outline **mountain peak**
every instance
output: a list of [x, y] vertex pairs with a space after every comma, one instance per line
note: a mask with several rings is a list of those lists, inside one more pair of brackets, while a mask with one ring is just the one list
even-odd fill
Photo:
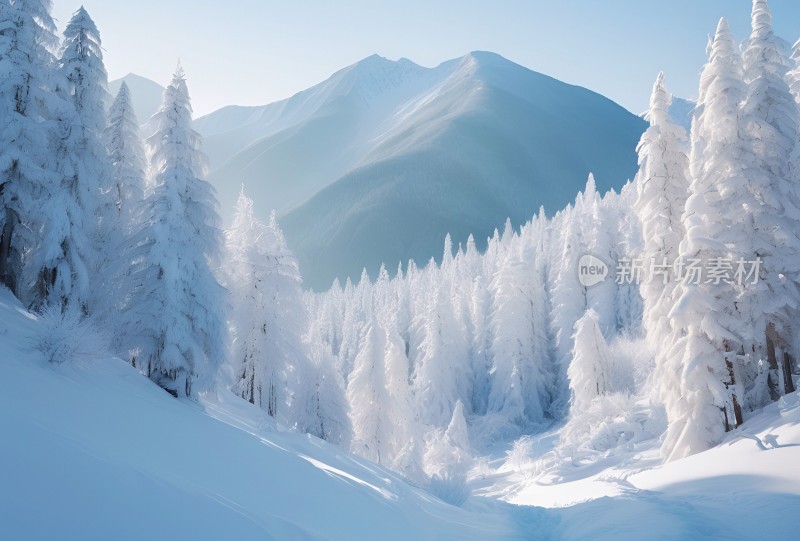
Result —
[[390, 90], [401, 86], [415, 75], [427, 69], [405, 58], [394, 61], [377, 54], [374, 54], [340, 71], [342, 89], [348, 93], [356, 93], [365, 99], [369, 100]]

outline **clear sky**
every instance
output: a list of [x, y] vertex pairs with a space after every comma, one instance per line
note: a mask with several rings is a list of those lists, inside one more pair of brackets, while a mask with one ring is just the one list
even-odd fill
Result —
[[[203, 114], [227, 104], [259, 105], [284, 98], [323, 80], [339, 69], [375, 53], [393, 59], [405, 57], [427, 67], [475, 50], [491, 50], [531, 69], [595, 90], [637, 113], [646, 107], [652, 82], [659, 70], [665, 70], [668, 84], [676, 95], [695, 97], [699, 70], [705, 61], [707, 34], [714, 31], [719, 16], [727, 16], [738, 40], [744, 40], [749, 32], [750, 0], [483, 0], [410, 0], [390, 2], [375, 0], [82, 0], [101, 31], [111, 80], [132, 72], [166, 84], [179, 56], [186, 70], [196, 113]], [[800, 36], [800, 2], [796, 0], [771, 0], [777, 33], [792, 43]], [[54, 0], [54, 14], [61, 29], [81, 0]]]

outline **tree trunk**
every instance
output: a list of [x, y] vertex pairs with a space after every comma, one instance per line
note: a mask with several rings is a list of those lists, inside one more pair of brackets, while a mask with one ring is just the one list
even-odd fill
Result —
[[767, 357], [769, 369], [768, 380], [769, 393], [771, 400], [775, 401], [779, 399], [781, 395], [776, 350], [776, 344], [777, 334], [773, 323], [768, 323], [766, 330], [766, 335]]
[[[725, 413], [725, 418], [726, 432], [738, 427], [743, 423], [743, 418], [741, 406], [738, 401], [736, 370], [734, 364], [737, 360], [736, 354], [732, 352], [730, 345], [726, 343], [724, 347], [726, 351], [725, 356], [725, 361], [729, 376], [729, 380], [725, 385], [729, 393], [731, 402], [730, 407], [731, 411], [731, 415], [728, 414], [727, 407]], [[730, 422], [732, 416], [733, 427]]]
[[793, 359], [788, 352], [783, 352], [782, 367], [783, 374], [784, 380], [784, 393], [787, 394], [793, 393], [796, 390], [793, 383], [792, 375], [792, 371]]
[[11, 241], [16, 224], [17, 219], [16, 214], [12, 210], [8, 208], [4, 210], [6, 215], [3, 228], [0, 234], [0, 282], [11, 290], [12, 292], [17, 293], [16, 288], [16, 278], [11, 268]]

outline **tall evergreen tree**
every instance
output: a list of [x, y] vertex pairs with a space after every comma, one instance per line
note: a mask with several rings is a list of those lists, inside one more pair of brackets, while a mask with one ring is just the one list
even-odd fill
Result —
[[[417, 352], [417, 362], [413, 374], [413, 387], [419, 416], [433, 426], [444, 427], [449, 421], [457, 401], [466, 399], [471, 378], [469, 372], [460, 366], [461, 361], [467, 357], [468, 348], [465, 335], [465, 329], [461, 327], [454, 315], [449, 276], [436, 276], [428, 297], [426, 309], [419, 314], [415, 324], [419, 326], [421, 338]], [[435, 277], [435, 263], [431, 268], [431, 272]]]
[[796, 268], [800, 257], [800, 172], [793, 165], [798, 137], [798, 109], [786, 80], [788, 64], [783, 45], [773, 33], [771, 12], [765, 0], [753, 0], [752, 31], [743, 55], [745, 79], [749, 84], [743, 112], [741, 132], [746, 141], [743, 157], [745, 182], [742, 194], [744, 212], [735, 217], [742, 222], [738, 229], [747, 231], [741, 251], [748, 260], [762, 259], [760, 281], [745, 288], [739, 301], [743, 315], [743, 350], [748, 353], [753, 352], [756, 359], [767, 360], [773, 372], [771, 379], [774, 395], [793, 391], [790, 356], [794, 356], [792, 322], [796, 320], [800, 306], [800, 273]]
[[31, 300], [26, 294], [31, 280], [24, 275], [23, 258], [40, 241], [41, 229], [47, 218], [43, 203], [48, 200], [57, 181], [48, 146], [49, 119], [52, 100], [50, 74], [54, 60], [52, 51], [58, 40], [55, 34], [55, 25], [51, 15], [51, 2], [47, 0], [1, 0], [0, 8], [0, 116], [4, 119], [0, 134], [0, 281], [26, 300]]
[[594, 310], [590, 309], [575, 324], [574, 342], [572, 360], [568, 369], [568, 376], [571, 395], [571, 415], [578, 415], [587, 409], [592, 401], [597, 397], [608, 393], [610, 389], [610, 360], [606, 343], [601, 330], [599, 316]]
[[139, 350], [135, 361], [139, 369], [164, 388], [178, 396], [186, 396], [211, 387], [218, 368], [224, 357], [225, 331], [225, 309], [224, 290], [216, 281], [213, 270], [217, 263], [221, 244], [214, 190], [203, 178], [206, 160], [201, 152], [201, 138], [191, 127], [192, 111], [184, 72], [179, 66], [164, 93], [163, 103], [155, 118], [157, 130], [148, 141], [151, 148], [152, 191], [145, 205], [146, 226], [133, 240], [134, 247], [129, 256], [134, 263], [132, 276], [136, 282], [136, 288], [126, 309], [126, 341], [131, 349]]
[[[741, 339], [739, 335], [741, 316], [731, 284], [689, 279], [688, 275], [679, 289], [675, 308], [671, 313], [676, 329], [670, 354], [672, 370], [663, 370], [678, 380], [660, 383], [672, 389], [664, 395], [669, 424], [664, 450], [667, 457], [676, 458], [704, 450], [720, 441], [724, 432], [742, 422], [741, 399], [734, 378], [734, 354]], [[745, 151], [739, 132], [740, 108], [746, 89], [742, 77], [741, 57], [725, 19], [721, 19], [713, 42], [710, 59], [701, 76], [702, 107], [693, 122], [691, 168], [694, 173], [683, 219], [686, 236], [679, 249], [684, 261], [696, 260], [705, 265], [719, 259], [732, 259], [744, 233], [732, 228], [732, 216], [739, 210], [742, 191], [746, 189], [747, 180], [743, 172], [742, 156]]]
[[386, 385], [384, 355], [386, 347], [386, 331], [377, 324], [371, 324], [368, 328], [356, 358], [347, 388], [347, 396], [352, 414], [353, 432], [352, 451], [379, 464], [388, 464], [391, 452], [392, 422]]
[[488, 397], [489, 411], [502, 414], [509, 422], [524, 428], [530, 422], [537, 423], [542, 422], [550, 401], [552, 375], [549, 370], [548, 347], [545, 330], [546, 318], [542, 309], [545, 303], [543, 285], [531, 268], [535, 262], [531, 258], [523, 260], [520, 255], [512, 252], [501, 264], [490, 285], [493, 299], [493, 310], [491, 314], [491, 387]]
[[643, 136], [638, 146], [640, 170], [637, 176], [638, 196], [635, 206], [635, 211], [641, 221], [644, 244], [642, 255], [646, 269], [646, 275], [641, 288], [644, 304], [644, 327], [647, 337], [656, 353], [656, 379], [661, 382], [660, 394], [676, 395], [680, 392], [675, 381], [674, 367], [670, 363], [671, 357], [663, 344], [670, 343], [673, 331], [669, 314], [675, 302], [677, 283], [673, 274], [673, 266], [679, 257], [680, 244], [684, 234], [681, 218], [685, 208], [689, 181], [689, 168], [687, 152], [687, 136], [684, 129], [673, 122], [669, 114], [671, 97], [664, 83], [663, 73], [660, 73], [653, 87], [647, 119], [651, 125]]
[[108, 126], [105, 133], [112, 170], [112, 187], [108, 202], [113, 203], [113, 209], [117, 212], [119, 225], [125, 233], [137, 228], [136, 215], [144, 200], [146, 185], [146, 159], [138, 121], [134, 110], [131, 93], [127, 84], [123, 81], [109, 111]]
[[232, 314], [232, 324], [235, 334], [233, 359], [236, 364], [237, 381], [234, 388], [239, 395], [290, 425], [315, 426], [317, 422], [315, 410], [305, 402], [316, 386], [302, 336], [308, 327], [302, 299], [301, 282], [297, 261], [289, 250], [273, 216], [268, 224], [261, 223], [254, 215], [253, 202], [242, 192], [239, 197], [232, 227], [226, 233], [227, 282], [236, 309]]
[[66, 26], [56, 72], [55, 95], [62, 99], [54, 100], [56, 129], [52, 135], [51, 147], [60, 179], [60, 187], [53, 190], [47, 202], [48, 216], [38, 257], [31, 262], [37, 277], [36, 304], [41, 305], [50, 303], [88, 313], [93, 279], [98, 275], [102, 257], [97, 240], [102, 236], [100, 227], [108, 226], [98, 222], [104, 186], [110, 175], [109, 162], [103, 138], [106, 123], [105, 112], [107, 77], [103, 62], [101, 43], [98, 30], [86, 11], [80, 7]]

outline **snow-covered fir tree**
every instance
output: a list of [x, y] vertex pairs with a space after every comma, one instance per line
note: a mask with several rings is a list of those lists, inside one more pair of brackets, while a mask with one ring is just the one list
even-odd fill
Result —
[[763, 263], [759, 281], [744, 288], [738, 302], [742, 315], [743, 351], [768, 362], [772, 371], [771, 382], [773, 395], [792, 392], [791, 365], [797, 356], [794, 350], [792, 325], [800, 312], [800, 294], [797, 262], [800, 258], [800, 172], [797, 167], [798, 108], [787, 82], [788, 61], [783, 46], [772, 30], [772, 15], [765, 0], [754, 0], [752, 12], [752, 31], [743, 54], [745, 78], [748, 88], [742, 114], [740, 131], [746, 142], [743, 157], [745, 182], [740, 196], [745, 212], [739, 214], [737, 230], [746, 232], [738, 252], [749, 260], [760, 259]]
[[392, 440], [392, 416], [389, 406], [388, 392], [386, 388], [384, 355], [386, 347], [386, 331], [378, 325], [370, 325], [366, 332], [347, 385], [347, 396], [350, 407], [353, 430], [352, 451], [380, 464], [388, 464], [390, 460]]
[[[136, 239], [150, 218], [146, 213], [145, 194], [147, 185], [146, 162], [144, 147], [140, 134], [139, 125], [132, 104], [132, 97], [127, 84], [123, 82], [109, 112], [109, 123], [105, 133], [111, 169], [110, 191], [103, 200], [105, 206], [102, 213], [104, 234], [105, 254], [101, 276], [106, 280], [103, 289], [106, 302], [97, 302], [96, 310], [112, 326], [119, 325], [118, 310], [124, 307], [134, 292], [136, 284], [132, 276], [128, 255], [131, 250], [136, 251]], [[119, 339], [126, 334], [122, 330], [114, 333], [114, 344], [118, 347], [122, 346]], [[119, 350], [123, 357], [126, 352]]]
[[440, 274], [432, 274], [433, 279], [429, 286], [431, 290], [424, 310], [417, 315], [416, 325], [421, 336], [416, 353], [416, 363], [413, 374], [413, 391], [419, 417], [434, 426], [446, 426], [452, 415], [453, 408], [458, 400], [465, 399], [468, 394], [469, 374], [460, 367], [461, 361], [467, 354], [467, 340], [464, 329], [455, 317], [451, 289], [450, 272], [444, 267]]
[[201, 138], [191, 127], [192, 111], [184, 72], [179, 66], [165, 91], [161, 108], [155, 116], [156, 132], [148, 140], [151, 150], [152, 189], [145, 204], [142, 230], [134, 237], [128, 254], [136, 287], [125, 308], [124, 343], [134, 354], [132, 360], [141, 371], [161, 386], [179, 396], [186, 396], [212, 387], [219, 367], [225, 356], [225, 293], [213, 274], [222, 248], [214, 190], [204, 178], [205, 158], [201, 151]]
[[[686, 274], [671, 315], [676, 329], [668, 363], [660, 373], [677, 380], [659, 382], [671, 390], [664, 397], [669, 423], [669, 430], [664, 446], [665, 453], [674, 459], [706, 449], [720, 440], [725, 431], [741, 422], [741, 393], [737, 392], [732, 357], [741, 342], [739, 333], [741, 317], [736, 301], [736, 292], [729, 283], [708, 281], [705, 276], [697, 280]], [[686, 235], [680, 247], [682, 261], [712, 262], [735, 258], [746, 231], [736, 230], [733, 226], [742, 193], [747, 183], [742, 162], [743, 142], [739, 135], [740, 107], [746, 91], [743, 79], [741, 58], [726, 20], [721, 19], [712, 46], [710, 58], [701, 75], [701, 91], [702, 107], [693, 122], [691, 164], [693, 175], [683, 220]]]
[[231, 293], [233, 305], [238, 309], [231, 313], [235, 339], [232, 357], [235, 363], [236, 381], [233, 389], [241, 396], [291, 425], [297, 423], [303, 426], [319, 426], [318, 406], [304, 403], [310, 392], [327, 393], [328, 389], [314, 389], [322, 383], [335, 385], [337, 381], [315, 381], [306, 349], [302, 339], [307, 327], [301, 288], [301, 281], [297, 263], [287, 246], [273, 214], [269, 224], [262, 224], [254, 215], [252, 201], [241, 191], [236, 207], [233, 225], [226, 233], [226, 282]]
[[108, 224], [98, 218], [102, 211], [105, 186], [110, 176], [109, 161], [103, 136], [106, 125], [105, 113], [107, 78], [104, 66], [99, 32], [86, 10], [80, 7], [66, 26], [55, 77], [53, 116], [56, 123], [50, 146], [61, 184], [52, 190], [46, 203], [48, 215], [37, 257], [31, 259], [31, 267], [36, 276], [35, 305], [53, 304], [88, 314], [92, 293], [91, 284], [99, 274], [103, 259], [100, 243]]
[[136, 229], [139, 225], [136, 221], [137, 212], [143, 203], [146, 189], [146, 159], [138, 121], [133, 107], [132, 96], [127, 84], [123, 81], [108, 113], [108, 126], [105, 133], [112, 170], [112, 190], [108, 199], [112, 202], [118, 217], [115, 221], [123, 232]]
[[665, 86], [663, 73], [660, 73], [653, 87], [647, 119], [651, 125], [642, 137], [638, 148], [640, 169], [637, 178], [638, 196], [634, 210], [641, 221], [644, 246], [641, 257], [646, 268], [641, 287], [644, 304], [644, 329], [656, 356], [656, 380], [662, 382], [658, 389], [662, 400], [669, 401], [680, 392], [668, 348], [662, 345], [671, 343], [674, 332], [669, 315], [675, 302], [677, 282], [672, 272], [680, 254], [680, 244], [684, 236], [682, 220], [689, 184], [688, 139], [684, 129], [673, 122], [668, 112], [672, 97]]
[[600, 318], [594, 310], [589, 309], [586, 313], [575, 325], [573, 357], [568, 370], [569, 385], [571, 393], [571, 414], [574, 416], [587, 409], [594, 398], [609, 393], [611, 372], [610, 361], [607, 345], [600, 327]]
[[335, 358], [328, 344], [314, 337], [310, 337], [309, 344], [312, 366], [313, 386], [307, 398], [307, 426], [299, 426], [302, 430], [343, 448], [349, 448], [352, 438], [352, 429], [349, 408], [345, 392], [345, 385], [340, 373], [337, 369]]
[[3, 119], [3, 128], [0, 132], [0, 244], [0, 280], [27, 303], [31, 302], [30, 287], [35, 277], [24, 273], [24, 258], [41, 254], [31, 250], [37, 250], [42, 228], [48, 219], [44, 205], [59, 184], [50, 152], [48, 136], [51, 129], [52, 85], [53, 50], [58, 41], [49, 0], [0, 1], [0, 115]]
[[550, 399], [552, 374], [548, 352], [549, 346], [546, 333], [545, 292], [541, 275], [531, 269], [533, 257], [523, 259], [522, 254], [511, 252], [500, 265], [490, 285], [494, 306], [490, 319], [491, 337], [490, 349], [492, 361], [491, 372], [491, 387], [488, 397], [489, 411], [501, 414], [508, 422], [522, 427], [543, 421]]

